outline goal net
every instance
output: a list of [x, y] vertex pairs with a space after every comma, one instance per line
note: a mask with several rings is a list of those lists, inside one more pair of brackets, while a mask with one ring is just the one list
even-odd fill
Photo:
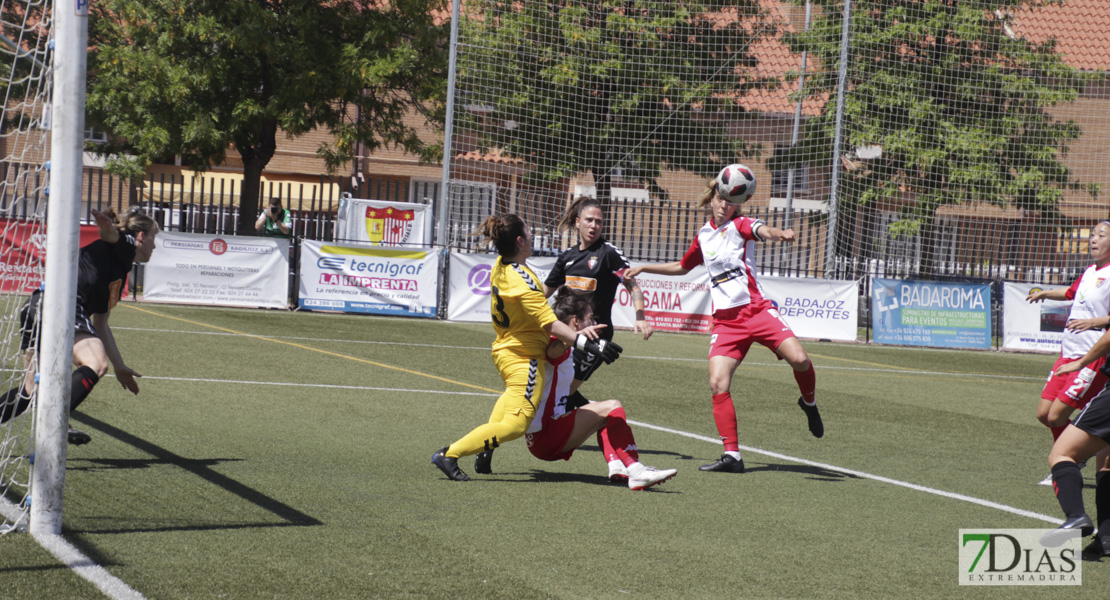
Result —
[[[0, 94], [3, 98], [0, 120], [0, 358], [0, 393], [22, 385], [25, 370], [24, 355], [20, 347], [20, 310], [29, 294], [39, 287], [43, 274], [46, 196], [48, 181], [48, 121], [50, 99], [49, 22], [48, 0], [0, 0]], [[0, 414], [6, 419], [0, 426], [0, 533], [26, 526], [33, 454], [33, 406], [12, 419], [17, 407], [10, 404], [0, 406]]]
[[1110, 107], [1102, 74], [1110, 65], [1110, 2], [1075, 0], [1046, 6], [1040, 1], [864, 0], [708, 0], [695, 2], [576, 0], [466, 0], [462, 1], [449, 159], [450, 244], [477, 249], [472, 227], [489, 213], [517, 212], [533, 227], [536, 249], [556, 251], [575, 241], [552, 226], [574, 196], [593, 195], [606, 207], [607, 236], [635, 260], [669, 261], [679, 258], [707, 213], [695, 206], [707, 179], [728, 163], [744, 163], [757, 175], [757, 192], [742, 211], [797, 233], [797, 243], [764, 248], [758, 268], [774, 274], [866, 280], [870, 276], [905, 278], [974, 278], [1066, 284], [1088, 264], [1087, 239], [1092, 226], [1107, 216], [1105, 196], [1110, 172], [1103, 150], [1110, 131]]

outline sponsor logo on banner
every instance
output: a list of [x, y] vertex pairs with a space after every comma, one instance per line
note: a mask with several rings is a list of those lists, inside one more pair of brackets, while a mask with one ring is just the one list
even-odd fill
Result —
[[478, 264], [469, 271], [467, 282], [472, 293], [476, 295], [486, 296], [490, 295], [490, 274], [492, 269], [490, 265], [486, 264]]
[[[1049, 586], [1082, 585], [1081, 537], [1079, 530], [1067, 532], [1037, 529], [959, 529], [959, 585]], [[1063, 539], [1052, 539], [1055, 533]]]
[[219, 238], [216, 238], [210, 242], [209, 247], [209, 251], [213, 254], [218, 256], [224, 254], [227, 250], [227, 245], [225, 241]]
[[404, 210], [393, 207], [365, 207], [365, 220], [367, 237], [373, 245], [394, 245], [403, 244], [408, 241], [415, 215], [413, 210]]

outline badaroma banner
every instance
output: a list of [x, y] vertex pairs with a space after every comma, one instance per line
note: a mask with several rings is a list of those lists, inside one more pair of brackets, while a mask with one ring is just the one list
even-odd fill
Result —
[[220, 236], [162, 231], [157, 236], [154, 251], [144, 270], [143, 301], [251, 307], [287, 308], [289, 284], [289, 241], [280, 238]]
[[898, 345], [989, 349], [991, 345], [991, 293], [989, 285], [928, 281], [876, 279], [872, 279], [872, 322], [875, 342]]
[[408, 248], [386, 249], [363, 245], [325, 243], [307, 240], [301, 240], [299, 306], [306, 309], [435, 318], [437, 309], [438, 267], [439, 251], [423, 248]]

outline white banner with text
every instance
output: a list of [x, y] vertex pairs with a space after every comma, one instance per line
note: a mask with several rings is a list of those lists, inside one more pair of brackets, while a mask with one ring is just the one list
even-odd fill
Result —
[[[448, 274], [449, 285], [447, 315], [447, 320], [462, 321], [490, 322], [490, 289], [489, 274], [498, 256], [491, 254], [477, 254], [451, 253]], [[546, 278], [556, 261], [554, 257], [529, 258], [526, 263], [542, 282]]]
[[415, 248], [380, 248], [363, 245], [326, 243], [302, 239], [300, 261], [299, 306], [304, 309], [433, 318], [437, 315], [437, 290], [439, 283], [439, 250]]
[[156, 238], [156, 248], [149, 262], [145, 264], [142, 300], [150, 302], [183, 303], [247, 307], [288, 308], [289, 297], [289, 241], [280, 238], [221, 236], [161, 231]]
[[1035, 284], [1003, 282], [1003, 348], [1008, 349], [1037, 351], [1049, 353], [1059, 353], [1064, 330], [1070, 310], [1072, 302], [1048, 300], [1033, 304], [1025, 300], [1033, 290], [1040, 290], [1067, 286], [1047, 286]]

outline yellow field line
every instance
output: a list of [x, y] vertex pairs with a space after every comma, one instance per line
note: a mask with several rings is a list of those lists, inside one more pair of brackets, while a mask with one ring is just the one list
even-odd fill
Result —
[[196, 321], [155, 312], [129, 304], [121, 304], [119, 305], [151, 315], [234, 334], [274, 343], [281, 344], [330, 356], [345, 359], [435, 380], [474, 389], [497, 394], [501, 391], [437, 376], [396, 366], [333, 352], [300, 344], [234, 330]]
[[918, 370], [910, 367], [902, 367], [865, 361], [856, 360], [839, 357], [807, 353], [812, 357], [823, 359], [832, 360], [880, 368], [896, 370]]

